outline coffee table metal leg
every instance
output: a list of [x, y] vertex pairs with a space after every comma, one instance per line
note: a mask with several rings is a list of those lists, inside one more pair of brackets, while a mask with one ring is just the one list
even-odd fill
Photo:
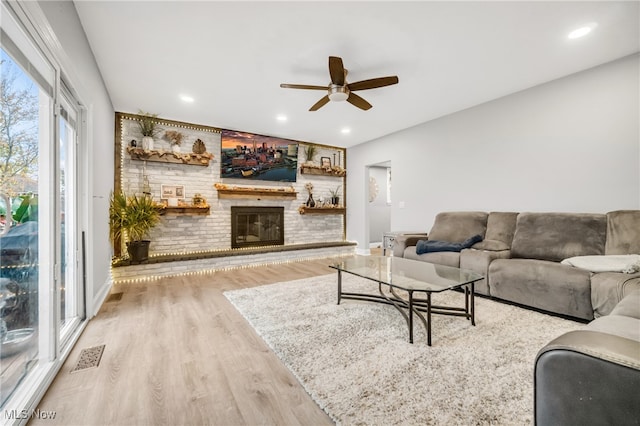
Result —
[[409, 296], [409, 305], [408, 310], [409, 322], [408, 327], [409, 325], [409, 342], [413, 344], [413, 293], [414, 292], [410, 291], [408, 292]]
[[338, 285], [337, 287], [338, 291], [337, 304], [339, 305], [341, 301], [341, 297], [342, 291], [341, 293], [342, 285], [342, 279], [341, 270], [338, 270]]
[[471, 303], [471, 322], [474, 327], [475, 325], [475, 302], [474, 298], [475, 288], [475, 282], [471, 282], [471, 294], [470, 296], [471, 300], [470, 305]]
[[427, 291], [427, 342], [428, 346], [431, 346], [431, 322], [432, 324], [431, 315], [431, 293]]
[[463, 288], [463, 289], [465, 296], [465, 309], [466, 319], [469, 320], [471, 319], [469, 313], [470, 313], [469, 308], [469, 286], [467, 285], [466, 284]]

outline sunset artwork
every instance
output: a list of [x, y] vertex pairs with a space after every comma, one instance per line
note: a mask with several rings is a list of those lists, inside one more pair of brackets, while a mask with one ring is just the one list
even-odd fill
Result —
[[221, 178], [237, 178], [251, 180], [261, 180], [285, 182], [296, 182], [298, 142], [286, 139], [230, 130], [221, 130]]

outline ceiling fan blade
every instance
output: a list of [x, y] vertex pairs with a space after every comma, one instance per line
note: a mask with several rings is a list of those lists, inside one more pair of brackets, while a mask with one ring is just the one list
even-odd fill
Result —
[[281, 88], [304, 89], [313, 90], [327, 90], [327, 86], [304, 85], [298, 84], [283, 84], [285, 83], [281, 84], [280, 85]]
[[330, 99], [329, 99], [328, 95], [326, 95], [313, 105], [309, 110], [310, 111], [316, 111], [323, 106], [328, 103]]
[[399, 81], [397, 76], [388, 76], [390, 77], [385, 77], [370, 79], [348, 84], [349, 90], [353, 91], [360, 90], [364, 90], [376, 88], [383, 87], [395, 84]]
[[345, 72], [342, 60], [340, 57], [336, 57], [330, 56], [329, 59], [329, 69], [331, 80], [333, 84], [341, 86], [345, 84]]
[[348, 98], [347, 99], [348, 102], [357, 107], [361, 109], [366, 111], [372, 107], [373, 106], [361, 97], [353, 93], [350, 93]]

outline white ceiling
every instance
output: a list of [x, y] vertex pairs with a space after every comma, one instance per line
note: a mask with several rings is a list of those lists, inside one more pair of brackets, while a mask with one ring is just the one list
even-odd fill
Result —
[[[368, 1], [343, 2], [199, 1], [74, 1], [116, 111], [136, 113], [139, 109], [159, 114], [163, 118], [325, 144], [348, 147], [640, 51], [640, 2], [480, 2], [390, 2]], [[331, 102], [316, 112], [307, 111], [325, 92], [279, 88], [280, 83], [329, 85], [328, 56], [341, 56], [349, 73], [348, 82], [397, 74], [398, 85], [357, 92], [374, 106], [365, 112], [346, 102]], [[594, 31], [581, 39], [571, 40], [566, 37], [571, 30], [592, 22], [598, 23]], [[178, 98], [183, 93], [196, 99], [189, 105]], [[280, 113], [288, 116], [286, 123], [275, 119]], [[351, 128], [351, 134], [341, 134], [343, 127]]]

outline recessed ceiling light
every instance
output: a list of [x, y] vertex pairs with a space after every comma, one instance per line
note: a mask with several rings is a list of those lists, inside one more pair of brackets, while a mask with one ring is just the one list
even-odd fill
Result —
[[282, 114], [281, 114], [277, 116], [276, 115], [276, 119], [281, 122], [283, 122], [287, 121], [287, 116], [286, 116]]
[[341, 131], [342, 134], [349, 134], [351, 131], [351, 129], [347, 128], [342, 128]]
[[190, 96], [186, 95], [180, 95], [180, 98], [183, 102], [192, 103], [194, 102], [194, 98]]
[[576, 39], [585, 36], [591, 32], [597, 25], [596, 23], [591, 23], [587, 25], [586, 25], [575, 30], [569, 33], [568, 36], [569, 39]]

